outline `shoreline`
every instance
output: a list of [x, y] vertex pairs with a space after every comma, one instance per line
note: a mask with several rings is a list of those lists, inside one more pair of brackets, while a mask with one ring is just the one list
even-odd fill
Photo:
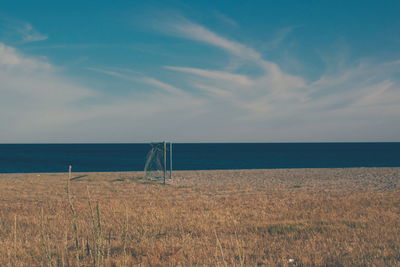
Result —
[[[226, 172], [237, 171], [274, 171], [285, 170], [289, 171], [304, 170], [332, 170], [355, 169], [361, 169], [359, 170], [368, 169], [400, 169], [400, 166], [368, 167], [361, 167], [355, 166], [357, 167], [320, 167], [290, 168], [278, 168], [246, 169], [212, 169], [190, 170], [173, 170], [172, 173], [191, 172], [221, 172], [228, 171]], [[135, 170], [117, 170], [115, 171], [72, 171], [72, 173], [86, 174], [86, 173], [90, 174], [99, 173], [103, 174], [112, 173], [143, 173], [143, 170], [139, 171]], [[0, 175], [27, 174], [27, 175], [34, 174], [68, 174], [68, 171], [58, 172], [0, 172]]]
[[[254, 192], [262, 191], [269, 192], [276, 190], [283, 192], [292, 192], [292, 190], [312, 193], [325, 191], [338, 192], [352, 192], [354, 193], [367, 191], [380, 192], [392, 190], [398, 190], [400, 187], [400, 167], [374, 167], [366, 168], [362, 168], [314, 168], [292, 169], [248, 169], [226, 170], [198, 170], [190, 171], [186, 170], [178, 171], [174, 171], [171, 179], [166, 180], [166, 185], [197, 187], [213, 187], [211, 191], [220, 190], [225, 191], [225, 187], [229, 187], [231, 191], [241, 190], [241, 187], [248, 187]], [[70, 181], [75, 184], [101, 184], [110, 183], [110, 186], [114, 186], [115, 182], [132, 183], [148, 183], [150, 181], [143, 178], [143, 171], [117, 171], [113, 172], [72, 172]], [[21, 182], [25, 181], [33, 186], [37, 183], [45, 182], [57, 184], [65, 184], [68, 180], [68, 172], [62, 172], [58, 173], [0, 173], [0, 182], [17, 180]], [[163, 179], [151, 182], [163, 184]]]

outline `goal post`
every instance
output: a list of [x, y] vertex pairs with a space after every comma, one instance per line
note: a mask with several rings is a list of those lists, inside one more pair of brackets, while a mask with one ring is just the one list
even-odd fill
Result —
[[172, 153], [172, 142], [169, 143], [170, 147], [170, 173], [169, 178], [172, 179], [172, 165], [173, 161], [171, 160], [173, 160]]
[[150, 148], [147, 154], [144, 169], [144, 178], [150, 180], [163, 180], [165, 184], [167, 179], [172, 179], [172, 156], [173, 158], [172, 149], [172, 142], [160, 142], [150, 143]]

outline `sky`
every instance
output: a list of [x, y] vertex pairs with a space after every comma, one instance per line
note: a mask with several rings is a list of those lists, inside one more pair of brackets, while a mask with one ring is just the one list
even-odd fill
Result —
[[165, 140], [175, 142], [400, 142], [400, 1], [211, 1], [14, 1], [3, 0], [0, 9], [0, 143], [18, 143], [145, 142]]

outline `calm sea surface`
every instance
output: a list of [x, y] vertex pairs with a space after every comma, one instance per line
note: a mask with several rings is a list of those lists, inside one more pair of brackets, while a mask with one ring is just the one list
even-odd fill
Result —
[[[343, 167], [400, 167], [400, 143], [215, 143], [185, 144], [173, 144], [173, 168], [177, 170], [241, 169], [288, 168], [320, 168]], [[68, 165], [72, 165], [75, 172], [98, 171], [139, 171], [143, 170], [146, 154], [150, 148], [150, 144], [0, 144], [0, 173], [29, 172], [67, 172]]]

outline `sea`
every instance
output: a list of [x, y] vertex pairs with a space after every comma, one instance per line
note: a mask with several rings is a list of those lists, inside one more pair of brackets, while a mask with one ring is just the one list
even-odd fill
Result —
[[[394, 143], [173, 143], [172, 148], [172, 170], [264, 169], [295, 168], [336, 168], [359, 167], [400, 167], [400, 142]], [[115, 144], [103, 144], [0, 144], [0, 173], [68, 172], [68, 165], [72, 166], [74, 172], [139, 171], [143, 171], [147, 154], [151, 148], [150, 144], [139, 143]]]

